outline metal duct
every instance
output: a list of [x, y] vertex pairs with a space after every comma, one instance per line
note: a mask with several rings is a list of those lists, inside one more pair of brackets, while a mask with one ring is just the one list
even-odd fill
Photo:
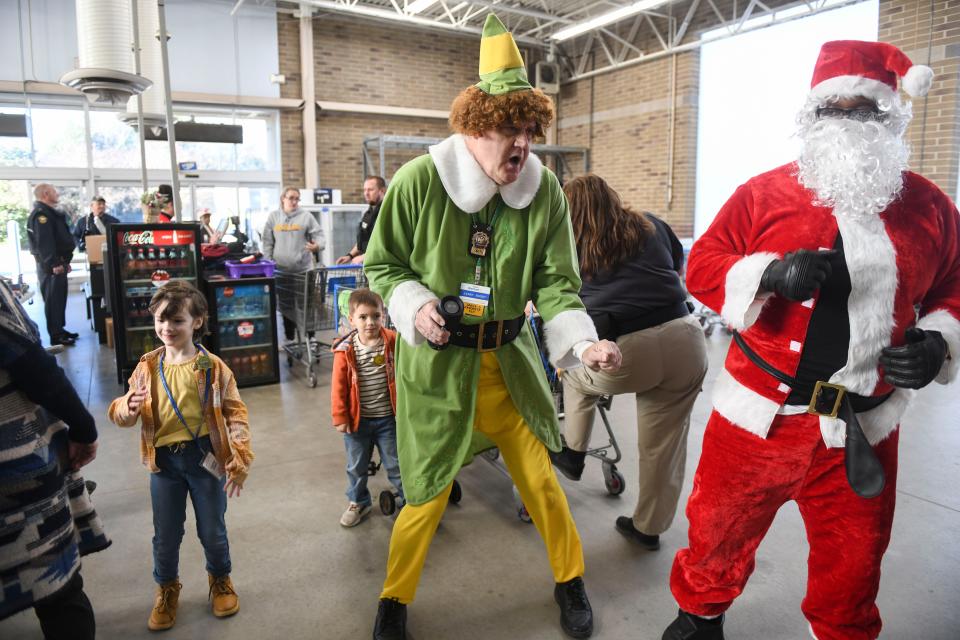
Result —
[[[158, 7], [156, 0], [135, 0], [138, 4], [139, 37], [140, 47], [140, 74], [149, 80], [154, 84], [142, 94], [144, 124], [148, 127], [166, 127], [164, 98], [165, 92], [160, 44], [158, 39], [159, 29]], [[136, 128], [137, 114], [136, 97], [131, 97], [127, 105], [126, 113], [120, 116], [121, 120]], [[131, 0], [126, 0], [128, 5]]]
[[134, 62], [131, 48], [132, 32], [130, 0], [76, 0], [79, 68], [64, 75], [59, 81], [84, 93], [91, 102], [106, 102], [117, 103], [141, 92], [150, 86], [150, 81], [134, 73]]

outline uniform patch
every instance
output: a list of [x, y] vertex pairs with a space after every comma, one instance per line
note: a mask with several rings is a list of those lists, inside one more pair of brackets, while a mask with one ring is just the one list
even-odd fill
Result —
[[46, 224], [48, 220], [47, 216], [43, 215], [38, 215], [37, 219], [40, 224]]

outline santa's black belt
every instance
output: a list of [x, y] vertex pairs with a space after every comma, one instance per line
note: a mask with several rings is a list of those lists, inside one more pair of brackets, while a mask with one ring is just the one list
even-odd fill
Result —
[[893, 392], [880, 396], [863, 396], [849, 392], [841, 385], [818, 381], [812, 387], [778, 370], [765, 361], [749, 347], [738, 332], [734, 332], [733, 337], [737, 345], [750, 361], [779, 381], [811, 398], [807, 411], [811, 414], [838, 418], [846, 423], [845, 455], [845, 468], [848, 482], [855, 493], [866, 498], [875, 497], [881, 493], [885, 485], [884, 471], [872, 447], [866, 439], [856, 414], [877, 407], [891, 396]]
[[454, 345], [483, 352], [496, 350], [501, 346], [509, 343], [518, 336], [526, 319], [525, 314], [509, 320], [494, 320], [475, 325], [460, 324], [455, 330], [451, 332], [449, 342]]

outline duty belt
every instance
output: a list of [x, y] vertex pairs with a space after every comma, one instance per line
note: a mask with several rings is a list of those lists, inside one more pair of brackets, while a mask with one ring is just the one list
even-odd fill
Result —
[[460, 324], [455, 330], [451, 332], [449, 342], [457, 346], [476, 350], [480, 352], [493, 351], [515, 339], [519, 334], [526, 319], [526, 315], [521, 315], [513, 319], [507, 320], [494, 320], [475, 325], [468, 325]]
[[812, 388], [775, 368], [765, 361], [749, 347], [738, 332], [733, 332], [733, 338], [737, 345], [750, 361], [779, 381], [789, 386], [795, 391], [811, 398], [806, 412], [814, 415], [837, 418], [846, 423], [845, 456], [845, 469], [848, 482], [855, 493], [866, 498], [873, 498], [881, 493], [885, 485], [884, 471], [872, 447], [867, 441], [856, 414], [877, 407], [889, 398], [892, 392], [881, 396], [864, 396], [848, 392], [844, 386], [819, 380]]

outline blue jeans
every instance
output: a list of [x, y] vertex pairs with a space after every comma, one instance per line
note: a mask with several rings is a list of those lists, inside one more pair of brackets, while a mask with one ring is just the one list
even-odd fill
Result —
[[184, 443], [177, 448], [161, 447], [156, 449], [156, 463], [161, 472], [151, 474], [151, 492], [154, 527], [153, 547], [154, 561], [154, 579], [159, 585], [170, 582], [178, 578], [179, 549], [183, 537], [188, 493], [193, 504], [198, 534], [205, 552], [207, 572], [215, 577], [231, 574], [231, 564], [225, 519], [227, 497], [224, 491], [225, 481], [216, 479], [200, 466], [205, 451], [213, 451], [207, 436], [199, 440], [203, 446], [202, 452], [194, 440]]
[[396, 419], [393, 415], [380, 418], [361, 418], [357, 432], [344, 434], [344, 440], [347, 458], [346, 470], [348, 479], [347, 497], [352, 502], [365, 506], [373, 503], [367, 487], [368, 469], [374, 444], [379, 449], [382, 466], [386, 470], [389, 481], [395, 486], [401, 498], [404, 497], [399, 467], [396, 439]]

